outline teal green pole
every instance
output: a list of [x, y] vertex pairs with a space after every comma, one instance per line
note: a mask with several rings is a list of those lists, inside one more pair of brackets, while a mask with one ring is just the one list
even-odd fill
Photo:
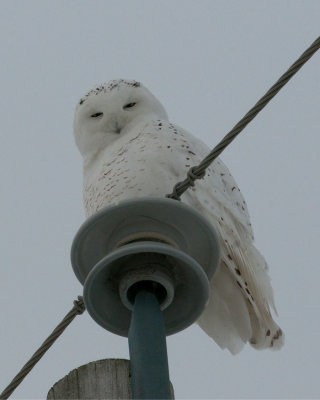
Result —
[[137, 293], [134, 302], [128, 338], [129, 342], [131, 377], [133, 399], [171, 399], [167, 353], [166, 340], [166, 336], [162, 312], [159, 305], [158, 299], [154, 293], [143, 290]]

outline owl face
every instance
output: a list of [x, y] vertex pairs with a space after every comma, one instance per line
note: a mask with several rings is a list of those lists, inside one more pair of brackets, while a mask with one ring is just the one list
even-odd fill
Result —
[[129, 130], [131, 125], [137, 123], [139, 119], [157, 117], [155, 118], [167, 119], [167, 114], [160, 102], [145, 88], [138, 82], [132, 81], [118, 80], [103, 84], [90, 91], [81, 99], [76, 108], [74, 122], [74, 132], [76, 143], [84, 158], [88, 158], [92, 157], [100, 150], [111, 144], [125, 134]]

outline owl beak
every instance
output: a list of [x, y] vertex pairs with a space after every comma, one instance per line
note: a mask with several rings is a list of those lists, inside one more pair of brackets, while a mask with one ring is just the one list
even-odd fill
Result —
[[118, 135], [119, 134], [121, 133], [121, 129], [118, 123], [116, 123], [116, 127], [115, 131]]
[[121, 130], [121, 128], [116, 118], [113, 118], [108, 121], [107, 126], [108, 131], [111, 131], [115, 133], [120, 134]]

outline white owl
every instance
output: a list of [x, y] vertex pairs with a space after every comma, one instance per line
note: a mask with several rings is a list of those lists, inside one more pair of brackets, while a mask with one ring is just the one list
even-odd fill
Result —
[[[74, 123], [74, 131], [76, 143], [83, 157], [84, 165], [84, 200], [87, 217], [91, 216], [104, 207], [126, 199], [145, 196], [162, 197], [171, 192], [175, 183], [185, 179], [188, 168], [198, 164], [211, 151], [208, 147], [189, 133], [168, 121], [167, 113], [158, 100], [139, 82], [120, 79], [108, 82], [89, 91], [79, 102], [76, 109]], [[263, 257], [253, 245], [253, 234], [245, 201], [229, 171], [219, 158], [208, 169], [204, 179], [196, 181], [196, 185], [185, 193], [182, 200], [202, 213], [212, 224], [218, 233], [221, 245], [222, 258], [220, 268], [212, 280], [209, 303], [198, 321], [199, 325], [222, 348], [227, 348], [233, 354], [239, 352], [247, 341], [256, 349], [269, 348], [279, 348], [283, 342], [283, 333], [274, 321], [270, 311], [270, 306], [275, 311], [272, 289], [267, 271], [268, 267]]]

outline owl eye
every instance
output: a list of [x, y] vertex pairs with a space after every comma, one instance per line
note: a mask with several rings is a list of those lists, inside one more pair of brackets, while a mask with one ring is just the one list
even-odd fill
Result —
[[92, 118], [96, 118], [103, 115], [103, 113], [102, 112], [98, 112], [96, 113], [91, 115]]
[[126, 109], [134, 107], [136, 104], [136, 102], [133, 102], [129, 103], [123, 106], [123, 109]]

